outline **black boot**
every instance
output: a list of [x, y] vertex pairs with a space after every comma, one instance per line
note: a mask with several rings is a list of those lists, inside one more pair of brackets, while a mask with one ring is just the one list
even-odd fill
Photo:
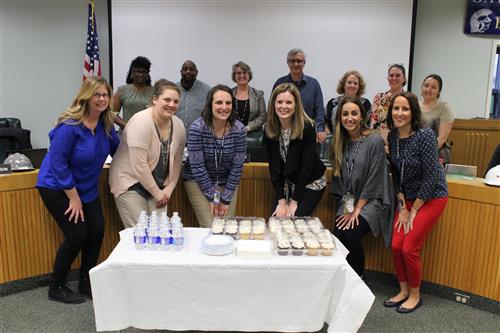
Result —
[[59, 302], [71, 304], [76, 304], [81, 303], [85, 301], [84, 297], [74, 292], [63, 283], [59, 283], [52, 280], [49, 285], [48, 296], [49, 300], [57, 301]]
[[84, 295], [91, 299], [92, 299], [92, 293], [91, 288], [90, 281], [89, 277], [82, 277], [80, 278], [79, 287], [79, 292]]

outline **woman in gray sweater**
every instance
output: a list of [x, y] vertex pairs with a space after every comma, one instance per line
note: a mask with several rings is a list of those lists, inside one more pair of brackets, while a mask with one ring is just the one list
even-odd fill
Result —
[[353, 269], [362, 277], [364, 269], [364, 253], [361, 241], [364, 236], [371, 230], [374, 235], [382, 234], [387, 248], [391, 243], [391, 225], [393, 208], [392, 189], [389, 177], [388, 165], [385, 155], [383, 138], [377, 133], [366, 127], [367, 112], [359, 98], [346, 96], [341, 100], [337, 110], [335, 122], [335, 136], [330, 149], [330, 156], [333, 166], [332, 193], [336, 202], [337, 211], [334, 229], [334, 234], [350, 250], [347, 260]]

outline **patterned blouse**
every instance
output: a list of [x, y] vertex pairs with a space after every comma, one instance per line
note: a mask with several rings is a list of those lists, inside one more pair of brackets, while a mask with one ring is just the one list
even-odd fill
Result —
[[448, 196], [448, 189], [443, 167], [439, 164], [436, 137], [433, 131], [429, 128], [423, 128], [407, 138], [398, 139], [398, 133], [396, 129], [390, 131], [388, 138], [389, 146], [389, 158], [393, 168], [393, 175], [395, 190], [397, 192], [402, 192], [408, 200], [415, 200], [419, 198], [425, 201], [436, 198], [443, 198]]
[[379, 93], [374, 97], [372, 106], [372, 110], [370, 118], [370, 127], [378, 131], [384, 140], [385, 144], [387, 144], [387, 136], [389, 131], [387, 127], [387, 120], [389, 104], [392, 97], [390, 90], [384, 93]]
[[[289, 146], [290, 142], [291, 129], [282, 130], [279, 138], [280, 150], [280, 154], [282, 159], [286, 164], [286, 159]], [[326, 177], [324, 174], [323, 176], [316, 180], [306, 186], [307, 189], [310, 189], [315, 191], [319, 191], [325, 188], [327, 184]], [[284, 186], [284, 190], [287, 199], [291, 197], [291, 193], [293, 193], [295, 189], [295, 184], [288, 180], [286, 180]]]

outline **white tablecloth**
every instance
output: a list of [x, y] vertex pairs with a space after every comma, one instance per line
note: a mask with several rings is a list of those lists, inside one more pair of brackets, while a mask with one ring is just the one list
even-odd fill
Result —
[[196, 330], [217, 331], [287, 331], [291, 332], [318, 331], [326, 321], [329, 325], [329, 332], [355, 332], [361, 325], [374, 300], [374, 295], [345, 261], [346, 249], [337, 241], [341, 248], [330, 257], [321, 256], [274, 256], [270, 259], [243, 259], [233, 255], [219, 257], [206, 255], [201, 252], [201, 241], [208, 233], [208, 229], [185, 228], [186, 246], [182, 252], [139, 251], [134, 248], [132, 229], [126, 229], [120, 233], [121, 240], [107, 260], [91, 270], [90, 274], [97, 331], [110, 330], [121, 330], [130, 326], [142, 329]]

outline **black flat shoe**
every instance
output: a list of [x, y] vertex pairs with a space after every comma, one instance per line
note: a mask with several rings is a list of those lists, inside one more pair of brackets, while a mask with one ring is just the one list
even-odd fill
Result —
[[408, 299], [408, 296], [400, 301], [392, 301], [389, 299], [385, 300], [383, 303], [384, 306], [389, 308], [398, 307]]
[[58, 286], [60, 287], [53, 288], [49, 288], [48, 295], [49, 300], [56, 301], [69, 304], [76, 304], [81, 303], [85, 301], [85, 298], [80, 295], [79, 294], [74, 292], [66, 286]]
[[410, 313], [414, 311], [422, 305], [422, 299], [420, 298], [419, 302], [412, 308], [407, 308], [400, 306], [398, 307], [396, 311], [403, 314]]
[[79, 288], [79, 292], [84, 295], [88, 297], [90, 299], [92, 299], [92, 293], [90, 281], [88, 278], [82, 278], [81, 280], [80, 278]]

